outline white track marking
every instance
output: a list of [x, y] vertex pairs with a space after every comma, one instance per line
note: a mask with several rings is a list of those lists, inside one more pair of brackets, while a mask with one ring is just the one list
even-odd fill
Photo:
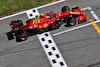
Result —
[[49, 60], [52, 66], [53, 67], [68, 67], [60, 52], [56, 45], [56, 44], [53, 39], [50, 33], [48, 32], [44, 32], [46, 33], [39, 34], [37, 35], [40, 42]]
[[98, 20], [100, 19], [98, 17], [93, 10], [91, 11], [90, 12], [95, 19]]
[[86, 7], [80, 10], [83, 10], [81, 11], [89, 9], [91, 7]]
[[[68, 32], [78, 29], [91, 25], [93, 23], [87, 23], [89, 24], [82, 25], [71, 29], [60, 32], [54, 34], [51, 36], [55, 36]], [[89, 10], [92, 15], [95, 19], [96, 21], [95, 20], [96, 23], [100, 22], [100, 20], [96, 14], [92, 9], [91, 7], [87, 7], [80, 10], [83, 10], [81, 11], [85, 10]]]
[[2, 20], [12, 17], [25, 13], [25, 11], [11, 15], [4, 17], [0, 18], [0, 20]]
[[92, 10], [92, 8], [90, 7], [88, 7], [88, 10]]
[[81, 9], [82, 11], [85, 10], [92, 10], [91, 7], [86, 7]]
[[[56, 33], [51, 36], [55, 36], [65, 33], [78, 29], [91, 25], [93, 23], [87, 23], [89, 24], [85, 24], [71, 29], [67, 30], [57, 33]], [[100, 20], [96, 20], [98, 21], [93, 21], [96, 23], [100, 22]]]
[[26, 13], [29, 19], [35, 18], [35, 17], [40, 15], [38, 10], [36, 9], [32, 9], [27, 11], [26, 12]]
[[[48, 4], [41, 6], [31, 9], [29, 10], [32, 10], [37, 9], [37, 10], [41, 8], [49, 6], [55, 4], [65, 1], [67, 0], [60, 0], [49, 4]], [[0, 20], [6, 19], [12, 17], [22, 14], [27, 12], [28, 10], [21, 12], [11, 15], [4, 17], [0, 18]]]
[[97, 20], [99, 20], [98, 16], [96, 14], [92, 9], [91, 7], [88, 7], [81, 9], [82, 11], [85, 10], [89, 10], [93, 17]]
[[61, 0], [59, 1], [58, 1], [45, 5], [39, 7], [35, 7], [38, 9], [42, 8], [53, 5], [54, 4], [56, 4], [67, 0]]
[[2, 59], [0, 59], [0, 64], [3, 64], [1, 65], [0, 66], [1, 67], [6, 67], [5, 61]]

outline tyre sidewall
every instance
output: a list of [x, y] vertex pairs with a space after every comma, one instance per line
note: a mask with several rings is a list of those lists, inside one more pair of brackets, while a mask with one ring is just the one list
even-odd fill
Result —
[[28, 36], [26, 33], [22, 33], [19, 37], [21, 41], [23, 41], [27, 40]]
[[[71, 26], [72, 26], [76, 25], [76, 21], [77, 22], [75, 18], [70, 18], [72, 19], [68, 20], [68, 24]], [[73, 21], [73, 25], [72, 23]]]

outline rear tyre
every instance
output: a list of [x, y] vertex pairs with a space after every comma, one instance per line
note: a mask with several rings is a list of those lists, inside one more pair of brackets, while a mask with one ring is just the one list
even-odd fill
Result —
[[64, 6], [61, 10], [61, 12], [70, 11], [70, 8], [68, 6]]
[[21, 41], [23, 41], [27, 40], [28, 36], [26, 32], [27, 31], [23, 31], [20, 35], [19, 37]]
[[22, 33], [18, 34], [17, 32], [16, 37], [16, 41], [18, 42], [27, 40], [28, 36], [26, 32], [27, 31], [22, 31]]

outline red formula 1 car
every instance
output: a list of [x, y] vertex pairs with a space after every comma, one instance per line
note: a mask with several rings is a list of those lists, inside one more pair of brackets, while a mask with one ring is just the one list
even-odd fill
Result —
[[7, 33], [8, 39], [9, 40], [14, 39], [14, 35], [16, 37], [16, 41], [23, 41], [27, 40], [28, 36], [35, 34], [37, 34], [52, 30], [57, 29], [64, 23], [65, 23], [65, 26], [73, 26], [75, 25], [77, 21], [76, 18], [78, 18], [78, 22], [79, 24], [83, 22], [86, 22], [86, 15], [82, 10], [81, 11], [79, 7], [72, 8], [72, 10], [69, 10], [71, 9], [67, 6], [65, 6], [60, 10], [63, 12], [56, 14], [52, 11], [49, 13], [47, 11], [46, 15], [41, 15], [38, 17], [31, 19], [27, 20], [25, 25], [25, 23], [24, 23], [20, 20], [15, 21], [11, 21], [10, 25], [12, 28], [11, 32], [9, 32]]

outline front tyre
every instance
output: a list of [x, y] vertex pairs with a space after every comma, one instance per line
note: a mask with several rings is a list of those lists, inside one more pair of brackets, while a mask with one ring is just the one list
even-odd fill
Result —
[[68, 21], [68, 25], [72, 26], [76, 25], [77, 22], [75, 18], [70, 18]]
[[54, 21], [55, 29], [58, 29], [61, 25], [61, 21], [56, 21], [55, 23]]

